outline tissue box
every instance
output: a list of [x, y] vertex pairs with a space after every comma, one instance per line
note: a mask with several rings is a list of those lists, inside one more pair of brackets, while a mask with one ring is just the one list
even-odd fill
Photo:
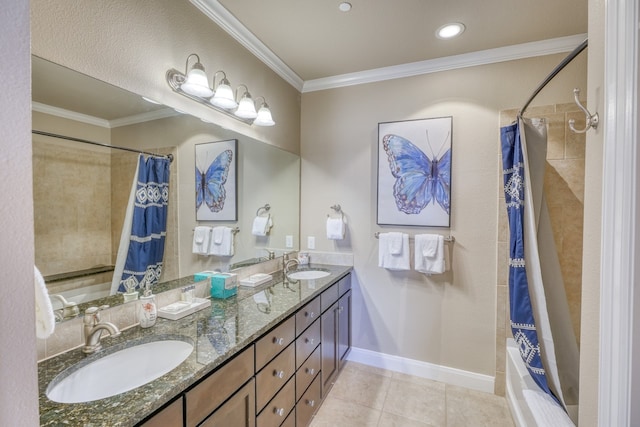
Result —
[[203, 272], [195, 273], [194, 276], [194, 281], [196, 282], [209, 279], [217, 274], [221, 273], [217, 271], [201, 271]]
[[227, 298], [237, 294], [237, 275], [232, 273], [218, 273], [211, 277], [211, 297], [216, 298]]

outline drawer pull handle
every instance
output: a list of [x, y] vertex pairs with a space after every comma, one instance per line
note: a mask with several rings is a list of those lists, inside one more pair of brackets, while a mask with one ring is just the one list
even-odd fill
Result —
[[308, 406], [313, 407], [314, 407], [315, 403], [315, 401], [313, 400], [308, 400], [306, 401], [308, 405]]
[[313, 311], [311, 312], [305, 312], [305, 317], [308, 317], [312, 319], [315, 317], [315, 313]]
[[281, 379], [284, 378], [285, 374], [285, 372], [281, 370], [279, 372], [278, 370], [274, 370], [273, 374], [276, 378], [277, 377]]
[[274, 408], [274, 413], [277, 414], [277, 415], [282, 417], [284, 414], [284, 408]]
[[273, 339], [273, 343], [278, 345], [282, 346], [284, 342], [284, 338], [280, 338], [274, 337]]
[[305, 338], [305, 343], [313, 345], [315, 340], [313, 339], [315, 338]]
[[314, 375], [315, 373], [315, 369], [313, 368], [307, 368], [306, 371], [309, 375]]

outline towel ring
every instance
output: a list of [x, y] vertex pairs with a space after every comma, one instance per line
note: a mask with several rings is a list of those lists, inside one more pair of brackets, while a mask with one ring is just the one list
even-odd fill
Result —
[[270, 206], [268, 203], [263, 206], [258, 208], [256, 212], [256, 216], [260, 216], [260, 214], [261, 210], [265, 210], [263, 211], [268, 212], [270, 210]]

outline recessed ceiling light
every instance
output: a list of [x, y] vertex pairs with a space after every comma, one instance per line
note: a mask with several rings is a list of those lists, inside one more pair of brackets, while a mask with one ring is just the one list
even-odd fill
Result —
[[349, 2], [341, 2], [338, 7], [340, 11], [344, 12], [348, 12], [351, 10], [352, 6]]
[[436, 32], [436, 36], [441, 39], [449, 39], [457, 36], [463, 33], [466, 27], [461, 23], [451, 23], [441, 26]]

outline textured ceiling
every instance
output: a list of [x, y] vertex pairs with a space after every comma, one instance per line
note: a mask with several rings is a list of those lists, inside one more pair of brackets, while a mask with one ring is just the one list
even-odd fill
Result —
[[[501, 47], [586, 33], [587, 29], [587, 0], [349, 0], [353, 7], [349, 13], [338, 11], [339, 0], [204, 0], [208, 3], [217, 2], [224, 7], [304, 81], [402, 64]], [[435, 30], [448, 22], [463, 22], [467, 29], [459, 38], [445, 41], [435, 37]]]

